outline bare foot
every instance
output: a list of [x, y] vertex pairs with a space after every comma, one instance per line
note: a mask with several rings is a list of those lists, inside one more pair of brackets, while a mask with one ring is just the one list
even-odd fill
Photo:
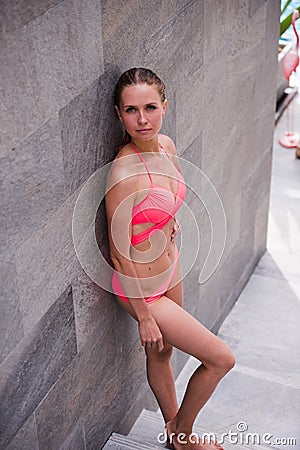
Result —
[[223, 446], [217, 442], [204, 441], [200, 438], [196, 438], [195, 434], [184, 433], [176, 432], [176, 424], [172, 420], [166, 423], [166, 427], [168, 438], [170, 443], [173, 444], [173, 448], [176, 450], [224, 450]]

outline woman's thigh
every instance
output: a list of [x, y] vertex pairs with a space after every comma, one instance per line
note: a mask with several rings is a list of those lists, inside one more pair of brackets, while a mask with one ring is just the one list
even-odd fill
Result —
[[217, 364], [217, 361], [221, 361], [228, 352], [229, 348], [221, 339], [216, 336], [190, 314], [174, 301], [163, 295], [158, 301], [148, 305], [166, 341], [177, 348], [197, 358], [205, 364]]

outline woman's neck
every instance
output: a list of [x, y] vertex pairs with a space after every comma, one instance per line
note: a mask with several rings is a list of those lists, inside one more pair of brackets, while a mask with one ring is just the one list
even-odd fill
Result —
[[155, 138], [148, 141], [136, 141], [132, 139], [131, 140], [132, 144], [133, 143], [140, 153], [151, 152], [155, 152], [159, 153], [160, 151], [160, 145], [159, 147], [158, 137]]

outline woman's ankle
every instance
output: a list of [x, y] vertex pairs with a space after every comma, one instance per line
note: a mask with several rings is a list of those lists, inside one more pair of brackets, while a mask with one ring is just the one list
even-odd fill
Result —
[[182, 421], [176, 416], [168, 422], [168, 429], [175, 435], [184, 434], [188, 437], [191, 433], [192, 435], [192, 425], [189, 423], [184, 422], [186, 421]]

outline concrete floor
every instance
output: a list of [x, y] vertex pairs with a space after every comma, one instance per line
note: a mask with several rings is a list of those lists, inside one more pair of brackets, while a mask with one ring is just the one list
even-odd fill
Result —
[[[246, 433], [258, 433], [261, 445], [285, 449], [293, 449], [300, 448], [300, 159], [295, 159], [295, 149], [287, 149], [278, 145], [278, 136], [287, 128], [286, 110], [275, 128], [267, 249], [238, 300], [219, 331], [219, 336], [227, 342], [233, 350], [237, 360], [235, 368], [223, 379], [210, 399], [198, 416], [195, 426], [199, 431], [202, 427], [218, 433], [237, 432], [238, 443], [245, 443]], [[191, 357], [177, 380], [178, 398], [182, 398], [189, 377], [198, 363]], [[293, 101], [295, 127], [300, 133], [300, 92]], [[297, 444], [281, 440], [289, 438], [295, 438]]]

